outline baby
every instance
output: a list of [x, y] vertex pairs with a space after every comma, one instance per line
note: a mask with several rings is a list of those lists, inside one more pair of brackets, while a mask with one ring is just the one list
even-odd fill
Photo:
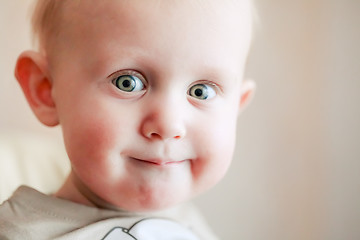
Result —
[[119, 239], [160, 240], [164, 239], [203, 240], [216, 239], [195, 209], [186, 202], [190, 199], [214, 186], [225, 174], [231, 162], [235, 145], [236, 125], [238, 115], [248, 102], [254, 90], [254, 82], [243, 80], [244, 68], [250, 44], [252, 28], [251, 0], [38, 0], [33, 19], [33, 29], [39, 45], [38, 51], [24, 51], [18, 59], [15, 72], [28, 102], [37, 118], [47, 126], [61, 125], [67, 152], [72, 168], [71, 172], [62, 187], [52, 196], [45, 195], [27, 187], [21, 187], [0, 208], [0, 239]]

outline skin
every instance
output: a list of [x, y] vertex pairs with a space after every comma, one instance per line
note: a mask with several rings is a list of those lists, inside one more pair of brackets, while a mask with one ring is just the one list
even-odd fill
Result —
[[[64, 27], [60, 30], [55, 47], [46, 53], [24, 52], [19, 58], [16, 70], [16, 76], [34, 112], [41, 122], [50, 126], [61, 124], [65, 144], [72, 167], [71, 175], [55, 196], [86, 205], [124, 209], [130, 211], [150, 211], [170, 207], [187, 200], [215, 185], [225, 174], [231, 162], [235, 143], [236, 123], [239, 113], [249, 100], [254, 88], [253, 82], [241, 81], [250, 40], [250, 17], [245, 14], [240, 14], [242, 7], [214, 0], [206, 7], [181, 1], [157, 1], [157, 6], [151, 1], [120, 1], [106, 0], [101, 1], [82, 1], [80, 6], [70, 1], [65, 8]], [[135, 76], [138, 84], [136, 91], [128, 92], [121, 90], [116, 84], [117, 79], [121, 80], [129, 75]], [[197, 98], [195, 90], [208, 88], [208, 99]]]

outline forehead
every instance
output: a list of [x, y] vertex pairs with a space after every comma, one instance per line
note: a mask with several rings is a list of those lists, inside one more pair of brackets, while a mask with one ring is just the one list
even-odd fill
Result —
[[[159, 56], [163, 53], [171, 51], [173, 56], [180, 58], [184, 57], [189, 58], [189, 49], [195, 49], [200, 52], [204, 51], [204, 55], [210, 56], [213, 51], [220, 59], [222, 53], [230, 52], [245, 59], [248, 49], [251, 36], [251, 14], [248, 0], [211, 0], [207, 1], [193, 0], [189, 1], [181, 0], [104, 0], [100, 1], [90, 0], [79, 0], [77, 1], [69, 1], [64, 10], [64, 22], [62, 32], [62, 46], [69, 47], [66, 43], [71, 43], [73, 49], [87, 48], [93, 51], [115, 51], [123, 46], [136, 47], [140, 46], [145, 49], [152, 49], [153, 53]], [[96, 55], [100, 52], [92, 52]]]
[[112, 19], [114, 22], [119, 19], [128, 20], [133, 20], [132, 24], [138, 21], [145, 19], [150, 24], [155, 24], [160, 22], [167, 21], [169, 26], [177, 20], [176, 24], [185, 26], [202, 23], [208, 27], [224, 24], [237, 27], [248, 27], [251, 22], [251, 13], [250, 0], [209, 0], [205, 1], [201, 0], [113, 0], [104, 0], [100, 1], [94, 0], [78, 0], [76, 1], [67, 1], [67, 4], [64, 4], [64, 20], [72, 22], [76, 21], [84, 25], [91, 26], [93, 22], [106, 21], [108, 25]]
[[[247, 31], [251, 31], [251, 13], [250, 0], [148, 0], [77, 0], [73, 1], [68, 1], [64, 4], [63, 19], [64, 22], [63, 27], [70, 30], [79, 31], [78, 27], [88, 31], [94, 26], [98, 27], [102, 25], [103, 28], [112, 23], [117, 30], [121, 27], [116, 27], [120, 22], [127, 27], [136, 27], [140, 25], [143, 27], [155, 28], [159, 25], [170, 28], [176, 28], [180, 31], [190, 27], [212, 29], [219, 32], [225, 25], [227, 30], [232, 30], [234, 34], [239, 31], [243, 31], [243, 35]], [[130, 30], [124, 28], [121, 30]], [[222, 34], [226, 33], [223, 30]]]

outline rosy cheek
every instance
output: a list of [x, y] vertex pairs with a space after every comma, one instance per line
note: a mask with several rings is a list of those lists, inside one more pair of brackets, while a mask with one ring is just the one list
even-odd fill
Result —
[[87, 111], [80, 112], [72, 117], [69, 121], [63, 124], [64, 137], [71, 161], [81, 162], [84, 163], [87, 161], [95, 161], [98, 159], [103, 159], [107, 155], [109, 150], [114, 148], [116, 129], [113, 128], [113, 123], [100, 111], [95, 110], [93, 114], [89, 114]]

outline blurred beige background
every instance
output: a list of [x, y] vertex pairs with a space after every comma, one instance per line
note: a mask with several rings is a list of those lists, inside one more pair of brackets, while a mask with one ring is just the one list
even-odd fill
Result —
[[[233, 164], [227, 177], [214, 189], [200, 197], [196, 201], [221, 239], [248, 240], [349, 240], [360, 239], [360, 65], [360, 0], [257, 0], [259, 24], [249, 63], [247, 76], [256, 80], [258, 87], [256, 96], [251, 106], [244, 112], [239, 121], [238, 138], [238, 146]], [[2, 0], [0, 4], [0, 71], [2, 75], [0, 82], [0, 134], [17, 133], [37, 134], [59, 139], [59, 128], [49, 129], [41, 126], [31, 113], [13, 77], [13, 68], [17, 55], [24, 49], [30, 48], [29, 26], [27, 22], [29, 15], [27, 9], [31, 0]]]

